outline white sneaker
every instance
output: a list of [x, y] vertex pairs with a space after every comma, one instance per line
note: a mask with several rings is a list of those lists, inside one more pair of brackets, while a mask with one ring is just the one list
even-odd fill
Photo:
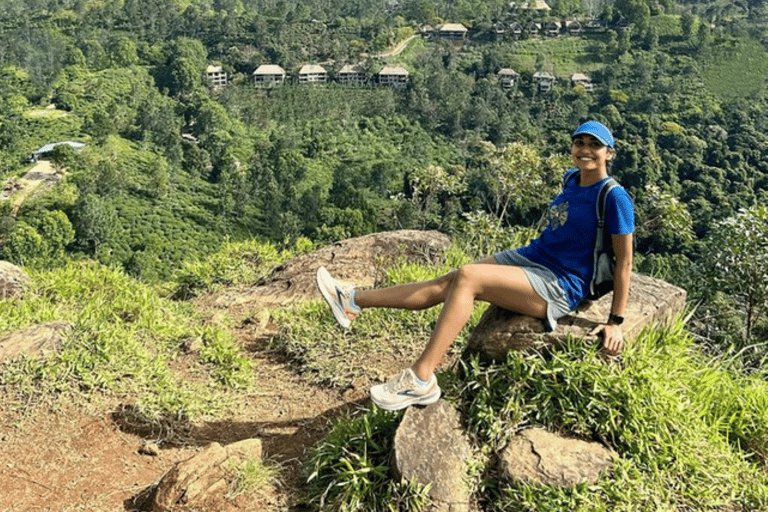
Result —
[[369, 391], [373, 402], [382, 409], [393, 411], [413, 405], [425, 405], [437, 402], [441, 395], [441, 391], [434, 373], [426, 383], [419, 385], [416, 377], [412, 370], [408, 368], [385, 384], [373, 386]]
[[341, 326], [345, 328], [349, 328], [352, 320], [356, 318], [360, 313], [361, 309], [354, 302], [355, 286], [343, 283], [332, 278], [329, 273], [324, 267], [320, 267], [317, 272], [317, 285], [324, 298], [329, 305], [335, 317]]

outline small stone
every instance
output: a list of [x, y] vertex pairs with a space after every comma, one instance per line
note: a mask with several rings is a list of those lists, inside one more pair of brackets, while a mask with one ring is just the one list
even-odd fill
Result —
[[568, 438], [537, 428], [531, 428], [518, 433], [500, 455], [501, 468], [506, 477], [513, 480], [565, 487], [587, 482], [595, 483], [603, 472], [611, 467], [615, 454], [600, 443]]
[[156, 443], [148, 441], [144, 441], [144, 443], [140, 447], [138, 451], [140, 454], [152, 456], [158, 456], [160, 453], [160, 448]]

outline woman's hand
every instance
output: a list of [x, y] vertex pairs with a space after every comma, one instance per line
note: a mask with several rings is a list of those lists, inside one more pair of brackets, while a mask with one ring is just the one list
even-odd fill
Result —
[[596, 335], [602, 338], [602, 348], [604, 352], [610, 356], [616, 356], [620, 353], [624, 346], [624, 340], [623, 331], [621, 325], [611, 324], [600, 324], [591, 331], [589, 335]]

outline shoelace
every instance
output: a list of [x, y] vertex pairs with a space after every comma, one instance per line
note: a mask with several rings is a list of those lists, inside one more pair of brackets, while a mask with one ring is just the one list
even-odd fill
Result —
[[388, 391], [394, 393], [401, 391], [410, 387], [415, 387], [413, 384], [412, 379], [408, 379], [408, 373], [404, 371], [398, 376], [389, 381], [386, 386]]

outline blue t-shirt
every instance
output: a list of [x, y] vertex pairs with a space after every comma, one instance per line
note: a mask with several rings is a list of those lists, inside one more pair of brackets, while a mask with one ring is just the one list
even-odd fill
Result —
[[[586, 187], [580, 186], [572, 176], [566, 180], [563, 191], [549, 204], [548, 211], [548, 223], [539, 237], [526, 246], [519, 249], [519, 254], [550, 269], [556, 276], [565, 293], [571, 308], [575, 308], [589, 293], [589, 284], [592, 278], [594, 245], [597, 231], [596, 201], [601, 187], [605, 179]], [[634, 232], [634, 213], [632, 201], [624, 187], [619, 186], [612, 188], [607, 197], [605, 216], [606, 224], [610, 234], [628, 234]]]

